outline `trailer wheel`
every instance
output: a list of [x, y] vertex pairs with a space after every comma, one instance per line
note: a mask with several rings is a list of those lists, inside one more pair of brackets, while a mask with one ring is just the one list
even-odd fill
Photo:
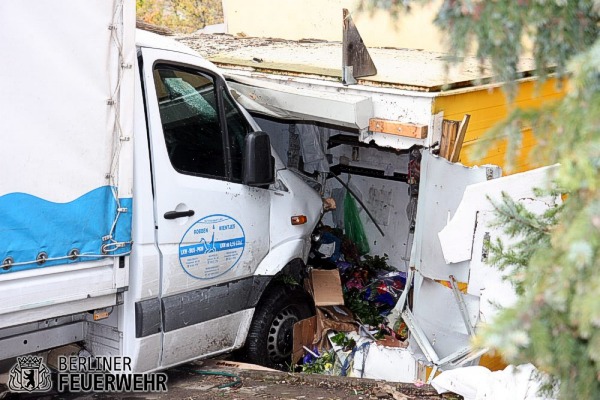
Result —
[[289, 369], [293, 343], [293, 324], [314, 314], [311, 300], [302, 289], [283, 286], [275, 286], [266, 294], [257, 307], [249, 331], [243, 351], [246, 360], [253, 363], [276, 369]]

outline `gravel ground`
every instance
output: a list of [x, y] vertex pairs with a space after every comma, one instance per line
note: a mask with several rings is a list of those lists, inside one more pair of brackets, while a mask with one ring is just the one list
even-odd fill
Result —
[[[209, 361], [205, 363], [200, 361], [166, 371], [168, 376], [168, 392], [164, 393], [82, 394], [63, 394], [54, 392], [19, 395], [0, 392], [0, 400], [25, 399], [54, 400], [121, 399], [125, 400], [142, 399], [151, 400], [173, 399], [192, 400], [197, 399], [208, 400], [219, 399], [242, 400], [258, 398], [264, 399], [283, 400], [301, 399], [320, 400], [340, 399], [361, 400], [391, 399], [398, 400], [429, 399], [448, 399], [457, 400], [462, 398], [452, 394], [438, 395], [429, 385], [418, 387], [411, 384], [399, 384], [358, 378], [290, 373], [271, 370], [257, 370], [229, 366], [227, 362]], [[237, 378], [215, 375], [204, 375], [206, 371], [233, 374]], [[219, 388], [219, 386], [234, 383], [237, 379], [241, 382], [233, 387]], [[248, 368], [257, 368], [249, 364]]]

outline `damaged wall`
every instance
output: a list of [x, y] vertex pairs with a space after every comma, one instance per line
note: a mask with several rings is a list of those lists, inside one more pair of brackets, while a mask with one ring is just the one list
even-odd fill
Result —
[[[294, 168], [297, 156], [303, 156], [305, 172], [336, 170], [335, 166], [344, 165], [378, 171], [382, 174], [382, 178], [344, 173], [339, 174], [340, 178], [349, 185], [367, 207], [385, 234], [384, 238], [371, 219], [357, 202], [360, 213], [360, 218], [369, 241], [371, 255], [379, 255], [388, 254], [389, 264], [402, 271], [406, 271], [410, 249], [406, 251], [409, 238], [409, 221], [407, 215], [407, 208], [409, 200], [407, 183], [389, 179], [395, 175], [407, 173], [409, 156], [405, 153], [401, 153], [375, 147], [366, 147], [362, 144], [341, 144], [331, 147], [333, 142], [328, 143], [328, 139], [337, 135], [352, 136], [358, 138], [358, 132], [337, 130], [333, 128], [310, 123], [291, 123], [254, 116], [257, 122], [265, 132], [269, 134], [274, 149], [287, 166]], [[324, 197], [335, 197], [338, 208], [335, 212], [327, 212], [322, 220], [327, 226], [343, 228], [343, 203], [345, 189], [336, 179], [328, 179], [324, 187]], [[313, 150], [320, 145], [322, 152], [321, 156]], [[309, 156], [307, 149], [312, 149]]]

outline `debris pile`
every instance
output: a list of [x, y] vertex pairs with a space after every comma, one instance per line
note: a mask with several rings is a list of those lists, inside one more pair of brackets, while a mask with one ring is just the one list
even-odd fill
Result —
[[398, 350], [407, 348], [408, 330], [400, 318], [394, 326], [389, 326], [387, 316], [401, 299], [406, 283], [406, 274], [388, 265], [388, 255], [378, 256], [360, 255], [365, 251], [340, 230], [322, 226], [311, 256], [311, 264], [316, 267], [310, 271], [304, 283], [306, 290], [312, 294], [316, 308], [316, 315], [297, 323], [294, 329], [294, 347], [292, 361], [301, 372], [384, 379], [392, 381], [401, 381], [393, 371], [399, 367], [394, 365], [404, 355]]

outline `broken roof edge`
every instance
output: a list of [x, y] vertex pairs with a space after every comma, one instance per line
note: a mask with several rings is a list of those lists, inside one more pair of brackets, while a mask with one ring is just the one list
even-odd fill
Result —
[[[191, 47], [222, 68], [233, 70], [243, 70], [276, 75], [309, 78], [325, 81], [342, 82], [342, 42], [307, 40], [291, 40], [268, 38], [237, 37], [230, 35], [192, 34], [175, 38]], [[449, 54], [416, 49], [384, 47], [370, 47], [368, 49], [380, 72], [376, 75], [357, 79], [357, 84], [364, 87], [386, 88], [420, 92], [447, 94], [452, 91], [478, 89], [488, 85], [503, 86], [503, 82], [497, 82], [489, 66], [480, 62], [477, 58], [472, 56], [464, 57], [462, 63], [452, 63], [448, 60]], [[520, 63], [519, 72], [522, 76], [519, 80], [535, 78], [536, 70], [533, 58], [523, 58]]]
[[[271, 80], [279, 77], [280, 80], [292, 78], [300, 82], [305, 81], [312, 84], [319, 82], [327, 86], [336, 86], [343, 87], [356, 88], [360, 87], [360, 90], [366, 90], [380, 92], [383, 88], [388, 93], [396, 93], [401, 92], [406, 95], [433, 97], [443, 97], [485, 90], [489, 90], [501, 88], [507, 84], [507, 82], [501, 81], [493, 81], [492, 77], [479, 82], [473, 81], [466, 81], [452, 87], [443, 87], [437, 91], [407, 85], [389, 84], [380, 84], [371, 82], [367, 80], [357, 79], [357, 85], [343, 86], [341, 80], [330, 76], [316, 75], [308, 75], [300, 73], [265, 69], [263, 70], [251, 67], [242, 66], [237, 64], [223, 64], [209, 60], [223, 70], [223, 74], [232, 78], [238, 75], [254, 78], [262, 78]], [[519, 84], [538, 81], [540, 76], [532, 74], [526, 74], [526, 75], [514, 81]], [[546, 79], [554, 79], [558, 78], [557, 74], [553, 72], [546, 75]]]
[[[335, 82], [342, 84], [341, 71], [339, 76], [327, 75], [324, 69], [321, 74], [315, 71], [315, 73], [297, 72], [291, 71], [284, 69], [272, 68], [258, 68], [254, 66], [241, 64], [234, 62], [230, 62], [211, 57], [209, 60], [222, 69], [233, 70], [241, 70], [272, 75], [278, 75], [290, 77], [305, 78], [324, 81]], [[411, 92], [418, 92], [437, 93], [429, 88], [417, 86], [402, 84], [379, 82], [375, 82], [367, 79], [357, 78], [356, 85], [376, 88], [386, 88], [403, 90]], [[350, 85], [351, 87], [355, 85]]]
[[353, 85], [345, 86], [339, 81], [330, 77], [310, 76], [302, 76], [288, 75], [280, 73], [270, 73], [255, 71], [253, 69], [239, 66], [232, 67], [226, 66], [219, 66], [223, 74], [228, 81], [235, 80], [239, 77], [249, 78], [260, 81], [271, 82], [275, 82], [281, 85], [287, 85], [292, 82], [306, 86], [333, 89], [346, 93], [364, 96], [365, 92], [382, 93], [415, 97], [434, 98], [439, 96], [439, 93], [422, 91], [408, 90], [396, 87], [392, 87], [361, 85]]

